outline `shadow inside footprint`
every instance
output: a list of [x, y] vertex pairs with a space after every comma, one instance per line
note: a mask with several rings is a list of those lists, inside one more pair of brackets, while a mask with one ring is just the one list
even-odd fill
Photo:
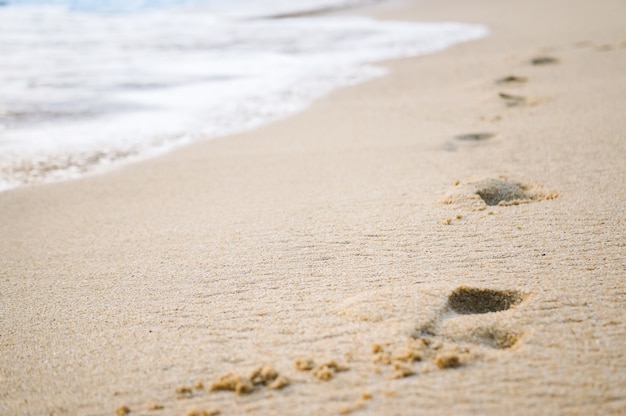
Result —
[[459, 135], [455, 136], [455, 139], [460, 141], [469, 142], [475, 142], [484, 141], [492, 138], [496, 135], [492, 133], [482, 132], [484, 133], [472, 133]]
[[500, 91], [499, 96], [505, 102], [507, 106], [511, 107], [520, 106], [528, 103], [527, 97], [516, 95], [501, 92]]
[[556, 58], [548, 56], [541, 56], [531, 59], [530, 63], [533, 65], [544, 65], [555, 64], [559, 62], [560, 61]]
[[520, 303], [523, 299], [522, 293], [515, 291], [502, 291], [461, 286], [453, 291], [449, 296], [447, 306], [449, 309], [459, 314], [482, 314], [507, 310]]
[[489, 206], [496, 206], [500, 204], [507, 203], [514, 201], [524, 201], [530, 199], [523, 186], [507, 180], [499, 179], [488, 179], [479, 184], [476, 194]]
[[510, 75], [496, 80], [497, 85], [498, 84], [520, 84], [525, 83], [529, 80], [525, 77], [518, 76], [512, 75]]

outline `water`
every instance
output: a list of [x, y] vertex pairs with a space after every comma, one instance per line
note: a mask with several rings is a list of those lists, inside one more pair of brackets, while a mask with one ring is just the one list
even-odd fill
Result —
[[270, 16], [355, 4], [358, 0], [310, 0], [286, 2], [279, 0], [56, 0], [10, 0], [0, 11], [0, 190], [27, 184], [70, 178], [159, 154], [186, 143], [250, 129], [301, 110], [313, 100], [340, 86], [352, 84], [384, 74], [384, 70], [369, 63], [376, 61], [428, 53], [487, 35], [483, 26], [454, 23], [430, 23], [382, 22], [360, 17], [304, 17], [275, 19]]

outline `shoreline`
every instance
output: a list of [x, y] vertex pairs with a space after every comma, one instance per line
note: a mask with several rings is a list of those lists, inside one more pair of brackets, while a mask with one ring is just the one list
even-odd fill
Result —
[[[412, 414], [417, 409], [426, 414], [619, 414], [626, 404], [623, 303], [625, 291], [626, 192], [622, 125], [626, 82], [619, 74], [626, 65], [626, 31], [620, 21], [625, 6], [617, 0], [605, 0], [600, 4], [565, 0], [513, 2], [444, 0], [382, 4], [367, 9], [382, 19], [447, 20], [486, 24], [491, 36], [431, 54], [384, 63], [387, 76], [332, 92], [298, 114], [247, 133], [193, 144], [167, 154], [98, 176], [0, 192], [0, 290], [2, 294], [0, 376], [7, 386], [0, 394], [0, 412], [25, 414], [58, 413], [111, 414], [126, 406], [135, 414], [185, 414], [192, 409], [219, 409], [222, 414]], [[281, 390], [258, 384], [251, 394], [207, 390], [226, 371], [244, 375], [266, 363], [291, 382]], [[298, 371], [310, 361], [319, 366], [318, 371]], [[556, 61], [533, 65], [537, 57], [553, 57]], [[156, 403], [164, 410], [147, 410]]]
[[386, 1], [384, 0], [367, 0], [360, 4], [349, 4], [330, 6], [300, 11], [289, 12], [283, 13], [271, 14], [266, 18], [273, 19], [278, 19], [295, 18], [308, 17], [323, 16], [336, 14], [359, 15], [358, 10], [363, 9], [367, 9], [371, 7], [376, 7], [377, 4]]
[[[423, 24], [408, 24], [341, 17], [337, 19], [296, 19], [283, 23], [269, 19], [241, 20], [230, 26], [226, 24], [223, 36], [236, 43], [237, 31], [250, 32], [248, 42], [254, 42], [256, 31], [277, 33], [257, 42], [260, 49], [277, 51], [287, 69], [279, 73], [269, 61], [257, 71], [246, 72], [234, 61], [228, 59], [232, 45], [211, 47], [211, 42], [197, 53], [189, 52], [180, 56], [181, 65], [190, 59], [200, 59], [199, 67], [205, 65], [204, 73], [210, 79], [215, 75], [211, 55], [224, 56], [223, 70], [241, 74], [230, 77], [214, 76], [223, 81], [194, 80], [192, 75], [175, 85], [153, 74], [153, 86], [140, 93], [142, 82], [130, 71], [119, 70], [116, 76], [126, 79], [127, 88], [102, 87], [100, 94], [102, 102], [118, 100], [122, 108], [109, 113], [92, 98], [85, 98], [83, 114], [75, 113], [76, 120], [71, 121], [72, 111], [55, 113], [54, 105], [44, 112], [35, 109], [13, 112], [10, 103], [4, 119], [15, 122], [14, 127], [7, 127], [1, 143], [4, 154], [0, 161], [0, 191], [40, 183], [49, 183], [108, 172], [121, 166], [159, 156], [194, 142], [218, 138], [251, 131], [260, 126], [277, 121], [303, 110], [320, 97], [342, 86], [354, 85], [382, 75], [384, 71], [375, 67], [371, 62], [414, 55], [422, 55], [458, 42], [470, 41], [486, 35], [486, 28], [477, 25]], [[118, 54], [99, 51], [123, 68], [125, 40], [112, 36], [104, 49], [118, 50]], [[117, 23], [121, 27], [146, 24], [142, 17], [130, 14]], [[193, 26], [193, 14], [186, 13], [169, 23], [174, 27]], [[53, 66], [37, 76], [54, 81], [64, 72]], [[67, 33], [68, 47], [50, 46], [52, 55], [67, 53], [71, 50], [71, 33]], [[86, 78], [76, 81], [76, 89], [89, 95], [90, 81]], [[282, 42], [293, 42], [294, 54], [280, 52]], [[262, 54], [249, 52], [249, 63], [265, 59]], [[301, 41], [290, 40], [286, 33], [295, 30], [301, 35]], [[319, 50], [305, 41], [311, 36], [316, 37]], [[190, 42], [190, 37], [179, 33], [181, 46]], [[24, 92], [22, 99], [27, 102], [35, 98]], [[72, 54], [80, 57], [80, 45], [73, 45], [76, 49]], [[17, 49], [30, 50], [29, 43], [25, 42]], [[158, 54], [158, 59], [167, 60], [167, 51]], [[41, 48], [35, 48], [30, 55], [37, 57]], [[154, 35], [155, 48], [160, 49], [159, 39]], [[80, 63], [76, 62], [74, 72], [80, 73]], [[34, 18], [28, 13], [20, 18], [26, 20]], [[25, 54], [15, 61], [28, 61]], [[145, 70], [159, 66], [152, 62]], [[351, 40], [360, 34], [362, 41]], [[353, 52], [359, 43], [362, 51]], [[14, 75], [16, 84], [20, 82], [19, 75]], [[67, 16], [56, 22], [62, 25]], [[42, 116], [37, 125], [36, 114]], [[136, 35], [145, 37], [145, 30]], [[204, 61], [198, 56], [209, 55]]]

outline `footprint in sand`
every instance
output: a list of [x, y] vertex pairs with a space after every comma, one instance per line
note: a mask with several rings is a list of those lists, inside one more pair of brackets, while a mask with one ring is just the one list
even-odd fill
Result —
[[496, 351], [509, 350], [518, 345], [524, 334], [523, 330], [511, 320], [511, 315], [506, 312], [517, 307], [525, 300], [527, 294], [514, 290], [500, 290], [460, 286], [450, 293], [445, 304], [426, 324], [418, 326], [402, 347], [395, 343], [377, 343], [372, 345], [372, 361], [378, 374], [387, 373], [393, 378], [409, 377], [418, 373], [427, 373], [435, 369], [450, 369], [464, 366], [475, 359], [492, 354]]
[[496, 84], [505, 85], [525, 84], [528, 80], [526, 77], [511, 75], [500, 78], [496, 80]]
[[536, 66], [551, 65], [559, 63], [559, 59], [549, 56], [537, 56], [539, 57], [535, 57], [530, 60], [530, 64]]
[[500, 99], [504, 102], [507, 107], [514, 107], [535, 106], [547, 100], [545, 97], [529, 97], [521, 95], [512, 94], [505, 92], [499, 92], [498, 95]]
[[471, 133], [459, 135], [455, 136], [455, 140], [463, 142], [480, 142], [488, 140], [496, 136], [494, 133], [484, 132], [478, 133]]
[[528, 98], [524, 96], [511, 94], [509, 93], [501, 92], [497, 95], [503, 100], [507, 107], [515, 107], [527, 105], [536, 103], [537, 100]]
[[581, 41], [574, 44], [574, 47], [579, 48], [589, 48], [596, 52], [604, 52], [613, 51], [626, 48], [626, 41], [616, 41], [612, 43], [597, 43], [593, 41]]
[[448, 297], [447, 310], [454, 312], [461, 315], [476, 314], [481, 314], [504, 311], [510, 309], [514, 306], [518, 305], [523, 299], [522, 293], [513, 290], [503, 291], [489, 289], [466, 287], [468, 286], [461, 286], [454, 290]]
[[503, 176], [495, 178], [470, 178], [462, 182], [460, 181], [455, 182], [454, 187], [448, 192], [444, 196], [441, 201], [444, 204], [464, 205], [469, 207], [474, 211], [482, 211], [488, 206], [510, 206], [523, 204], [545, 200], [555, 199], [559, 194], [555, 191], [549, 191], [544, 189], [542, 184], [528, 184], [511, 180]]
[[523, 335], [523, 331], [510, 322], [506, 321], [501, 313], [520, 305], [526, 297], [524, 293], [513, 290], [499, 290], [461, 286], [451, 292], [445, 306], [432, 320], [418, 328], [415, 334], [415, 338], [429, 339], [433, 338], [442, 344], [453, 343], [461, 347], [465, 346], [484, 347], [490, 349], [509, 349], [516, 345]]
[[522, 184], [506, 180], [507, 179], [487, 179], [477, 183], [475, 193], [483, 201], [489, 206], [506, 205], [513, 204], [518, 201], [530, 202], [537, 196], [529, 192], [530, 187]]
[[460, 144], [464, 144], [469, 146], [473, 145], [477, 145], [487, 141], [497, 136], [493, 133], [487, 132], [477, 132], [475, 133], [470, 133], [454, 136], [454, 140], [447, 143], [445, 147], [447, 151], [453, 152], [457, 150]]
[[[538, 98], [528, 97], [521, 95], [512, 94], [507, 92], [499, 92], [498, 96], [505, 103], [507, 107], [531, 106], [540, 103], [542, 100]], [[497, 79], [494, 83], [504, 86], [518, 86], [528, 82], [528, 78], [526, 77], [514, 75], [510, 75]], [[555, 64], [559, 62], [557, 58], [546, 56], [540, 56], [531, 59], [530, 63], [535, 66], [540, 66], [544, 65]]]

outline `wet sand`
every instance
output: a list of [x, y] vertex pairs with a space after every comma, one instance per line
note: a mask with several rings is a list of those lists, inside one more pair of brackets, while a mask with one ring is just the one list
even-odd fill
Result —
[[98, 176], [0, 193], [0, 414], [186, 414], [192, 410], [230, 414], [620, 414], [626, 406], [625, 302], [626, 298], [626, 100], [626, 5], [619, 0], [427, 1], [384, 3], [361, 11], [381, 18], [486, 23], [493, 35], [436, 54], [386, 63], [391, 75], [326, 96], [303, 113], [246, 134], [195, 144], [167, 155]]

